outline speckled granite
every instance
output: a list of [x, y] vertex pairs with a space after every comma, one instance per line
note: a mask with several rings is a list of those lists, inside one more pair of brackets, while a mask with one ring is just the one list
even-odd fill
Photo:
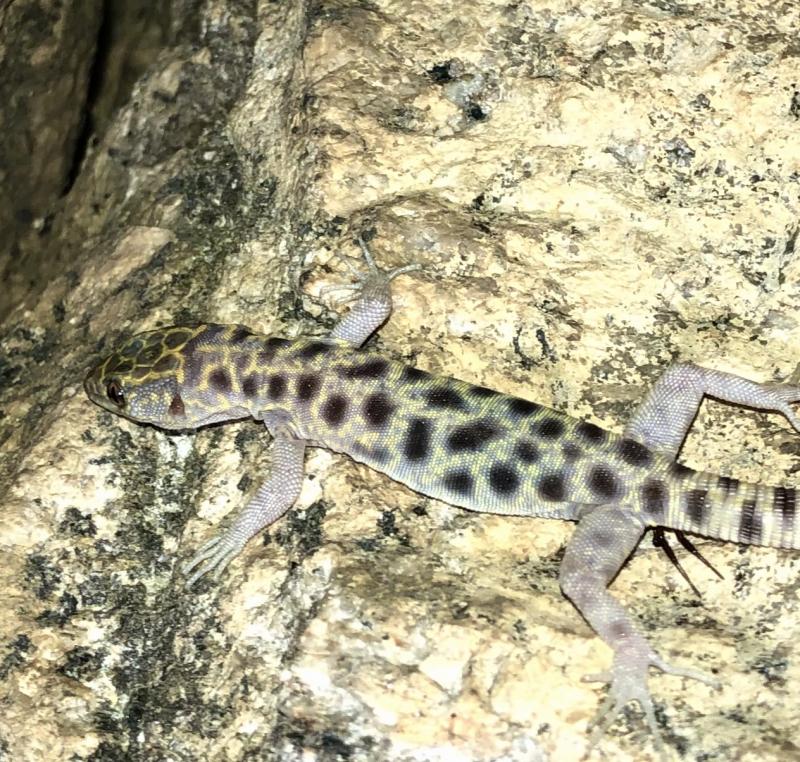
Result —
[[[219, 582], [187, 592], [176, 568], [251, 491], [269, 462], [265, 436], [255, 423], [215, 427], [193, 436], [171, 436], [106, 415], [90, 405], [79, 388], [84, 372], [119, 336], [193, 318], [243, 323], [263, 331], [323, 334], [335, 320], [335, 304], [321, 289], [349, 278], [333, 251], [351, 252], [354, 232], [375, 229], [374, 250], [388, 267], [417, 260], [425, 269], [396, 282], [396, 313], [374, 342], [394, 357], [541, 401], [619, 431], [644, 390], [670, 361], [686, 358], [761, 379], [800, 377], [800, 264], [795, 248], [800, 222], [800, 95], [797, 90], [799, 8], [795, 4], [567, 3], [472, 3], [286, 4], [205, 4], [194, 39], [163, 52], [86, 164], [67, 200], [58, 227], [74, 254], [70, 273], [55, 277], [41, 298], [16, 310], [0, 329], [0, 583], [7, 613], [0, 621], [0, 758], [19, 760], [308, 760], [508, 762], [580, 759], [602, 689], [579, 678], [605, 668], [611, 656], [557, 588], [558, 563], [572, 528], [565, 523], [472, 514], [426, 499], [337, 455], [313, 450], [298, 507], [246, 550]], [[684, 559], [704, 598], [699, 602], [647, 537], [613, 585], [664, 656], [717, 673], [722, 691], [654, 673], [651, 683], [671, 758], [781, 760], [799, 757], [796, 729], [800, 719], [799, 553], [698, 541], [725, 580]], [[800, 442], [780, 418], [707, 403], [681, 456], [686, 463], [747, 479], [797, 485]], [[653, 759], [653, 747], [635, 710], [606, 735], [591, 759]]]

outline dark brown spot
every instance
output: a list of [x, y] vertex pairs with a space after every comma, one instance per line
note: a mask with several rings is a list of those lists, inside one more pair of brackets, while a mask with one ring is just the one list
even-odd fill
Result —
[[226, 332], [229, 326], [222, 324], [207, 324], [195, 338], [195, 340], [201, 343], [219, 343], [220, 336]]
[[105, 372], [112, 373], [119, 371], [120, 367], [124, 365], [131, 365], [131, 360], [123, 358], [120, 354], [114, 354], [105, 361]]
[[319, 391], [321, 384], [321, 380], [318, 374], [314, 373], [304, 373], [299, 376], [296, 383], [296, 394], [299, 401], [303, 402], [307, 402], [313, 399]]
[[285, 376], [281, 374], [274, 374], [269, 377], [267, 390], [269, 398], [277, 401], [283, 398], [287, 388], [287, 381]]
[[321, 341], [313, 341], [301, 348], [296, 354], [297, 357], [304, 359], [313, 359], [328, 352], [332, 349], [332, 345], [329, 343]]
[[128, 360], [118, 360], [114, 363], [109, 363], [106, 369], [107, 372], [119, 374], [125, 374], [130, 372], [134, 367], [132, 362]]
[[234, 357], [234, 364], [239, 378], [244, 376], [249, 368], [251, 363], [251, 357], [249, 353], [243, 352], [245, 353], [237, 353]]
[[738, 540], [739, 542], [753, 544], [760, 544], [762, 537], [762, 519], [757, 507], [755, 500], [749, 500], [742, 503]]
[[434, 408], [447, 409], [462, 409], [464, 406], [464, 399], [459, 393], [452, 389], [444, 387], [426, 390], [423, 394], [429, 406]]
[[163, 342], [165, 346], [170, 349], [175, 349], [186, 343], [191, 337], [191, 332], [179, 330], [168, 332], [164, 337]]
[[401, 381], [407, 383], [414, 383], [419, 382], [430, 377], [430, 374], [425, 371], [419, 369], [411, 366], [406, 366], [403, 370], [401, 377]]
[[217, 368], [209, 373], [208, 380], [210, 386], [220, 392], [229, 392], [231, 388], [231, 380], [227, 371], [222, 368]]
[[678, 462], [672, 462], [670, 465], [669, 473], [677, 479], [683, 479], [688, 477], [695, 473], [692, 469]]
[[226, 326], [218, 324], [211, 324], [203, 326], [198, 326], [199, 332], [187, 341], [185, 343], [183, 347], [183, 352], [184, 356], [195, 354], [198, 347], [210, 344], [219, 344], [218, 336], [225, 331]]
[[371, 451], [371, 456], [375, 462], [382, 463], [386, 463], [389, 459], [389, 452], [386, 448], [378, 446], [374, 446]]
[[124, 355], [129, 357], [134, 356], [140, 351], [143, 346], [142, 339], [136, 338], [127, 343], [120, 351], [120, 354]]
[[590, 470], [587, 481], [588, 487], [593, 493], [603, 498], [612, 498], [618, 495], [621, 490], [621, 484], [615, 472], [607, 465], [603, 464], [595, 466]]
[[463, 496], [467, 496], [471, 494], [473, 490], [473, 478], [469, 471], [464, 469], [451, 471], [445, 474], [443, 481], [445, 487], [453, 492]]
[[251, 373], [242, 380], [242, 390], [245, 396], [249, 398], [252, 398], [256, 396], [258, 391], [258, 387], [259, 375], [256, 373]]
[[535, 431], [541, 438], [548, 439], [554, 439], [560, 437], [564, 431], [564, 425], [562, 421], [554, 417], [547, 417], [540, 421], [535, 427]]
[[244, 340], [253, 335], [251, 331], [244, 326], [238, 325], [233, 331], [230, 338], [230, 342], [234, 344], [242, 343]]
[[472, 386], [469, 390], [470, 394], [478, 398], [489, 398], [499, 396], [500, 392], [490, 388], [483, 386]]
[[347, 411], [348, 403], [347, 398], [340, 394], [332, 394], [325, 402], [321, 410], [321, 414], [326, 423], [332, 426], [338, 426], [343, 421]]
[[151, 366], [147, 365], [139, 365], [130, 372], [131, 377], [138, 380], [148, 377], [151, 374], [152, 370]]
[[781, 517], [781, 534], [785, 542], [793, 541], [794, 526], [796, 507], [796, 492], [795, 488], [779, 487], [774, 488], [773, 507], [774, 512]]
[[277, 337], [269, 337], [263, 343], [263, 347], [259, 352], [257, 356], [257, 361], [259, 365], [263, 366], [270, 363], [274, 358], [279, 350], [291, 344], [289, 340]]
[[541, 409], [541, 405], [531, 401], [514, 397], [509, 397], [507, 401], [508, 408], [511, 413], [521, 416], [529, 416]]
[[520, 480], [516, 471], [511, 467], [506, 464], [500, 463], [493, 463], [489, 470], [489, 482], [491, 487], [496, 493], [506, 496], [516, 491], [519, 486]]
[[567, 442], [562, 447], [562, 452], [565, 460], [569, 462], [573, 462], [580, 458], [583, 453], [580, 447], [572, 442]]
[[652, 455], [649, 449], [637, 441], [623, 437], [617, 444], [617, 450], [622, 460], [630, 465], [638, 467], [644, 467], [650, 464], [652, 460]]
[[380, 463], [384, 463], [390, 458], [387, 449], [379, 446], [370, 447], [364, 445], [357, 441], [353, 446], [354, 454], [362, 459], [366, 462]]
[[634, 633], [631, 623], [623, 619], [619, 619], [611, 622], [609, 626], [609, 633], [613, 640], [617, 641], [629, 639]]
[[387, 361], [379, 358], [372, 358], [364, 362], [351, 366], [341, 368], [341, 374], [348, 378], [361, 379], [374, 379], [381, 378], [387, 371], [389, 365]]
[[526, 463], [533, 463], [539, 460], [540, 454], [535, 444], [531, 440], [523, 439], [516, 442], [514, 450], [515, 455], [522, 461]]
[[703, 489], [694, 489], [687, 492], [685, 496], [687, 514], [692, 522], [696, 526], [701, 526], [705, 518], [706, 508], [708, 507], [707, 498], [707, 491]]
[[446, 443], [448, 448], [451, 452], [476, 451], [500, 433], [496, 425], [487, 420], [478, 420], [455, 428], [448, 435]]
[[666, 511], [668, 494], [664, 482], [656, 479], [649, 479], [642, 485], [641, 492], [641, 497], [645, 513], [654, 518], [663, 518]]
[[431, 422], [427, 419], [414, 418], [410, 420], [403, 444], [403, 451], [406, 458], [413, 461], [424, 459], [428, 454], [430, 445], [431, 427]]
[[203, 360], [203, 353], [194, 351], [188, 351], [184, 350], [183, 354], [184, 358], [184, 363], [185, 383], [190, 386], [196, 386], [202, 377], [205, 368], [205, 364]]
[[613, 547], [615, 540], [613, 533], [607, 530], [601, 528], [592, 529], [591, 535], [592, 541], [595, 546], [602, 549]]
[[592, 443], [598, 443], [603, 441], [606, 437], [607, 433], [601, 428], [595, 424], [587, 421], [581, 421], [576, 427], [576, 434], [585, 440]]
[[537, 484], [537, 489], [540, 496], [545, 499], [551, 501], [562, 501], [565, 496], [565, 483], [564, 476], [560, 473], [550, 473], [542, 477]]
[[368, 396], [364, 402], [363, 407], [363, 416], [371, 427], [376, 428], [383, 426], [388, 420], [396, 408], [395, 404], [391, 402], [387, 395], [383, 393], [375, 393]]
[[169, 412], [172, 416], [177, 417], [185, 417], [185, 407], [182, 398], [179, 394], [175, 394], [172, 399], [169, 408]]
[[723, 492], [725, 497], [728, 498], [734, 496], [738, 491], [741, 482], [737, 479], [725, 476], [720, 476], [718, 479], [718, 485]]

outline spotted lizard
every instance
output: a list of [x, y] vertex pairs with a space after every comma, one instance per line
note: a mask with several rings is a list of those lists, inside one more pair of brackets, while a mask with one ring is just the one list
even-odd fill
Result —
[[184, 567], [190, 585], [210, 572], [217, 578], [252, 536], [279, 519], [295, 502], [302, 486], [306, 446], [319, 446], [344, 453], [425, 495], [471, 510], [507, 515], [570, 520], [578, 524], [565, 550], [559, 573], [561, 589], [614, 653], [609, 671], [585, 679], [609, 682], [608, 692], [593, 727], [590, 749], [627, 703], [638, 701], [660, 753], [664, 754], [647, 681], [650, 667], [714, 685], [714, 679], [694, 670], [671, 666], [654, 651], [628, 614], [607, 588], [649, 527], [662, 527], [732, 542], [800, 549], [800, 521], [796, 521], [796, 489], [764, 486], [687, 468], [675, 459], [704, 396], [783, 414], [798, 432], [800, 423], [788, 403], [800, 400], [800, 386], [756, 382], [685, 362], [666, 369], [620, 435], [525, 399], [407, 365], [360, 347], [392, 313], [390, 281], [414, 266], [383, 272], [376, 266], [366, 246], [360, 241], [368, 271], [353, 288], [355, 304], [327, 336], [290, 340], [258, 334], [241, 325], [209, 324], [163, 328], [134, 336], [90, 372], [84, 384], [89, 397], [102, 407], [135, 421], [170, 430], [193, 429], [214, 423], [252, 417], [263, 422], [272, 438], [272, 472], [228, 528], [203, 545]]

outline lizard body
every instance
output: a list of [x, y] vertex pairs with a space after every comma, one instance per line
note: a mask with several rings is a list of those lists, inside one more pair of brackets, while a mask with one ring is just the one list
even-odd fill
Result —
[[464, 508], [492, 513], [576, 520], [579, 507], [624, 501], [649, 524], [690, 531], [725, 540], [781, 547], [798, 547], [800, 521], [794, 522], [794, 490], [741, 483], [736, 480], [688, 469], [635, 441], [528, 400], [425, 371], [335, 341], [303, 338], [291, 341], [250, 332], [245, 326], [209, 324], [192, 327], [172, 327], [136, 336], [107, 361], [101, 372], [103, 378], [129, 373], [168, 388], [163, 404], [146, 413], [147, 402], [132, 400], [131, 417], [170, 429], [188, 429], [223, 420], [250, 417], [260, 420], [286, 419], [295, 437], [345, 454], [426, 495]]
[[181, 430], [249, 416], [264, 422], [274, 439], [272, 473], [227, 531], [208, 542], [186, 566], [190, 584], [207, 572], [219, 573], [253, 535], [282, 515], [294, 502], [301, 488], [305, 445], [318, 445], [349, 455], [421, 493], [475, 511], [579, 521], [559, 571], [562, 589], [615, 654], [610, 672], [597, 678], [611, 682], [595, 739], [629, 701], [638, 701], [660, 746], [647, 680], [649, 666], [712, 683], [703, 674], [670, 666], [657, 655], [606, 588], [648, 527], [659, 526], [741, 543], [800, 549], [800, 519], [796, 518], [796, 489], [747, 484], [731, 478], [688, 469], [674, 460], [704, 394], [753, 407], [781, 411], [799, 431], [800, 423], [787, 403], [800, 399], [799, 387], [755, 382], [685, 363], [667, 370], [620, 436], [528, 400], [414, 368], [358, 348], [391, 313], [390, 280], [403, 269], [387, 274], [378, 271], [364, 246], [370, 273], [365, 277], [357, 303], [327, 337], [288, 340], [261, 335], [239, 325], [176, 326], [136, 335], [91, 371], [84, 384], [90, 398], [108, 410], [167, 429]]

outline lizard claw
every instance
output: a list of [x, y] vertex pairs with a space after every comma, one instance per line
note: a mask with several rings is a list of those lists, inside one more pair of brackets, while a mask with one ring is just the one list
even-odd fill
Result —
[[244, 544], [225, 534], [220, 534], [207, 542], [200, 548], [190, 560], [182, 565], [181, 570], [185, 575], [196, 568], [195, 572], [187, 579], [186, 586], [191, 587], [196, 581], [210, 572], [213, 572], [213, 579], [218, 579], [231, 560], [239, 554]]
[[367, 273], [359, 271], [347, 257], [337, 252], [337, 255], [345, 265], [355, 279], [355, 283], [327, 285], [320, 289], [319, 297], [335, 292], [350, 292], [335, 300], [339, 304], [344, 304], [355, 301], [366, 292], [382, 293], [391, 281], [402, 274], [423, 269], [418, 263], [414, 263], [398, 267], [388, 271], [381, 270], [376, 263], [374, 258], [362, 237], [358, 236], [357, 240], [367, 267]]
[[362, 252], [363, 257], [368, 267], [369, 273], [367, 276], [361, 276], [349, 262], [346, 262], [352, 273], [363, 281], [371, 276], [378, 276], [386, 282], [389, 282], [398, 276], [405, 273], [422, 269], [421, 265], [417, 263], [410, 264], [396, 268], [387, 272], [380, 270], [366, 244], [362, 237], [358, 236], [357, 240]]
[[590, 733], [585, 755], [587, 757], [611, 725], [622, 712], [625, 706], [632, 701], [638, 703], [644, 714], [645, 721], [652, 736], [655, 747], [662, 760], [667, 760], [666, 753], [657, 724], [652, 700], [647, 685], [646, 665], [643, 671], [619, 668], [620, 664], [615, 664], [611, 671], [585, 676], [582, 680], [593, 682], [605, 682], [609, 683], [608, 692], [599, 708], [596, 716], [589, 724], [588, 729]]
[[608, 692], [600, 707], [596, 716], [589, 726], [590, 736], [585, 755], [588, 755], [628, 703], [635, 702], [640, 706], [660, 759], [666, 761], [668, 757], [657, 723], [654, 706], [647, 684], [647, 673], [650, 666], [655, 667], [667, 674], [694, 679], [716, 688], [720, 685], [716, 679], [697, 670], [676, 667], [666, 662], [653, 652], [638, 655], [635, 650], [616, 653], [610, 670], [600, 673], [583, 676], [583, 682], [608, 682]]

